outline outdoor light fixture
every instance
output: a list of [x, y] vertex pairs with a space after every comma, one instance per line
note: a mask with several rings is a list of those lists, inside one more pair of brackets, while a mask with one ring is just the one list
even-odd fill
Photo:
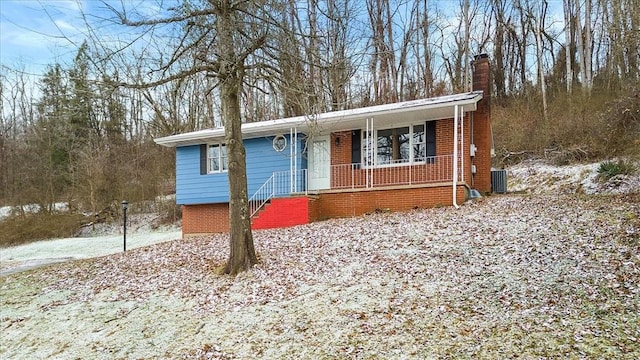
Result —
[[126, 234], [127, 216], [128, 202], [125, 200], [123, 200], [121, 204], [122, 204], [123, 216], [123, 238], [124, 250], [122, 251], [126, 252]]

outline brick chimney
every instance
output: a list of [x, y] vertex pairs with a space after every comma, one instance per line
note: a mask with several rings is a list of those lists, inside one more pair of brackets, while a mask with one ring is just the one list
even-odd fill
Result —
[[473, 74], [473, 90], [483, 90], [483, 98], [478, 102], [476, 111], [473, 116], [473, 142], [477, 148], [477, 150], [472, 162], [476, 167], [476, 172], [473, 177], [472, 188], [476, 189], [481, 192], [486, 193], [491, 191], [491, 150], [492, 146], [491, 125], [491, 109], [490, 105], [491, 99], [491, 73], [489, 59], [487, 54], [481, 54], [475, 56], [473, 61], [471, 62]]

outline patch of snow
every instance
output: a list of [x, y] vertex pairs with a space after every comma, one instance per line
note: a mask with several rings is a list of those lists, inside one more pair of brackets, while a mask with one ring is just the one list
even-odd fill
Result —
[[[164, 231], [179, 230], [179, 224], [163, 225], [158, 225], [159, 215], [155, 213], [136, 213], [127, 215], [127, 226], [128, 232], [143, 232]], [[104, 222], [98, 223], [82, 228], [77, 235], [81, 237], [87, 237], [102, 236], [122, 233], [123, 229], [122, 218], [118, 221], [112, 222]]]
[[[40, 211], [40, 205], [36, 204], [25, 204], [27, 205], [16, 206], [14, 207], [10, 206], [6, 206], [0, 207], [0, 220], [10, 216], [14, 211], [18, 211], [20, 208], [23, 212], [30, 213], [34, 213]], [[68, 203], [54, 203], [53, 207], [54, 211], [63, 212], [68, 210]]]
[[10, 216], [13, 208], [10, 206], [2, 206], [4, 207], [0, 207], [0, 221]]
[[607, 181], [603, 181], [598, 178], [598, 169], [601, 163], [577, 164], [562, 166], [555, 166], [545, 163], [542, 159], [525, 160], [507, 168], [508, 191], [538, 194], [553, 193], [572, 194], [576, 193], [589, 194], [621, 194], [636, 191], [640, 188], [640, 173], [629, 175], [619, 175], [612, 178]]
[[[64, 260], [81, 259], [96, 257], [122, 252], [124, 248], [124, 239], [123, 234], [112, 234], [108, 235], [89, 237], [80, 237], [46, 240], [0, 249], [0, 275], [11, 273], [20, 270], [32, 268], [36, 265], [40, 265], [57, 262]], [[182, 238], [181, 230], [171, 228], [164, 231], [142, 231], [127, 233], [126, 245], [129, 250]]]

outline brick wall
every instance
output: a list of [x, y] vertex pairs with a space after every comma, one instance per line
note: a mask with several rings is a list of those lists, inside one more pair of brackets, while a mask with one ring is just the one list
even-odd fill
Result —
[[347, 164], [351, 163], [352, 137], [352, 131], [345, 131], [341, 132], [331, 133], [331, 147], [330, 151], [331, 157], [331, 165]]
[[[229, 231], [229, 207], [227, 203], [221, 204], [182, 205], [182, 228], [183, 236], [193, 236], [203, 234], [224, 233]], [[252, 224], [252, 229], [263, 229], [292, 226], [308, 223], [310, 214], [309, 205], [309, 198], [305, 197], [296, 197], [292, 198], [277, 198], [272, 200], [265, 210], [258, 214], [258, 217], [253, 219]]]
[[182, 205], [182, 229], [183, 235], [192, 235], [229, 232], [229, 208], [227, 203], [221, 204]]
[[484, 90], [484, 97], [478, 104], [478, 108], [474, 115], [473, 133], [474, 141], [478, 149], [474, 161], [477, 171], [470, 186], [482, 192], [491, 192], [491, 179], [490, 175], [491, 165], [491, 133], [490, 114], [491, 110], [490, 106], [491, 98], [491, 76], [489, 59], [484, 55], [480, 55], [472, 62], [473, 72], [473, 90]]
[[[252, 222], [252, 229], [262, 229], [292, 226], [329, 218], [357, 216], [380, 209], [394, 211], [452, 205], [452, 190], [451, 185], [443, 184], [431, 184], [418, 187], [402, 187], [380, 190], [345, 192], [338, 191], [303, 197], [273, 199], [271, 205]], [[229, 211], [228, 204], [205, 204], [201, 205], [182, 205], [183, 215], [182, 232], [184, 237], [206, 234], [229, 232], [228, 217]], [[457, 203], [460, 204], [465, 201], [466, 191], [464, 186], [458, 186], [456, 193]]]
[[[398, 183], [404, 184], [441, 181], [452, 178], [453, 166], [450, 159], [438, 159], [434, 164], [413, 165], [412, 178], [409, 177], [409, 167], [381, 168], [373, 170], [374, 184], [379, 185]], [[331, 133], [331, 165], [342, 165], [351, 163], [351, 131]], [[453, 133], [453, 119], [436, 120], [436, 156], [452, 155], [454, 138]], [[333, 189], [348, 187], [344, 184], [356, 183], [356, 187], [365, 186], [367, 174], [364, 169], [358, 169], [351, 171], [350, 167], [342, 167], [332, 172], [331, 185]], [[460, 155], [464, 158], [464, 180], [469, 184], [471, 177], [471, 167], [472, 161], [469, 150], [471, 135], [471, 116], [467, 114], [464, 119], [464, 142], [464, 148], [459, 148]]]
[[[414, 187], [379, 190], [347, 192], [320, 193], [314, 201], [310, 202], [310, 220], [313, 221], [331, 218], [356, 216], [372, 212], [378, 209], [388, 209], [392, 211], [406, 210], [416, 208], [428, 208], [436, 206], [452, 206], [452, 187], [445, 185]], [[461, 204], [465, 199], [466, 191], [464, 186], [458, 186], [456, 193], [457, 204]]]

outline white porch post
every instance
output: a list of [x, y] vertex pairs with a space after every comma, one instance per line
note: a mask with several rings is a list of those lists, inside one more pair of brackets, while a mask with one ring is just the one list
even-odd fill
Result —
[[297, 170], [298, 172], [297, 166], [298, 166], [297, 162], [298, 152], [298, 138], [297, 127], [294, 127], [293, 132], [293, 136], [292, 145], [294, 152], [294, 158], [293, 162], [294, 166], [293, 173], [294, 171], [294, 192], [297, 192], [297, 185], [298, 185], [297, 181], [298, 175]]
[[290, 169], [289, 173], [290, 189], [290, 193], [292, 193], [294, 188], [294, 182], [293, 180], [295, 168], [294, 163], [294, 158], [295, 156], [293, 146], [294, 148], [293, 132], [293, 128], [290, 128], [290, 143], [291, 141], [290, 148]]
[[459, 106], [455, 104], [454, 109], [454, 142], [453, 140], [454, 145], [453, 152], [453, 184], [452, 188], [453, 196], [453, 205], [457, 208], [459, 208], [456, 197], [457, 184], [458, 174], [458, 126]]
[[298, 147], [297, 140], [297, 129], [297, 127], [290, 128], [290, 169], [289, 174], [290, 180], [289, 178], [290, 184], [290, 194], [297, 192], [297, 180], [298, 176], [297, 171], [297, 162], [298, 150], [297, 145]]
[[[374, 118], [367, 118], [366, 123], [365, 140], [366, 150], [364, 156], [364, 162], [366, 179], [366, 188], [374, 187], [373, 180], [374, 182], [374, 167], [376, 159], [375, 157], [374, 128]], [[369, 156], [371, 160], [369, 164], [369, 162]]]

